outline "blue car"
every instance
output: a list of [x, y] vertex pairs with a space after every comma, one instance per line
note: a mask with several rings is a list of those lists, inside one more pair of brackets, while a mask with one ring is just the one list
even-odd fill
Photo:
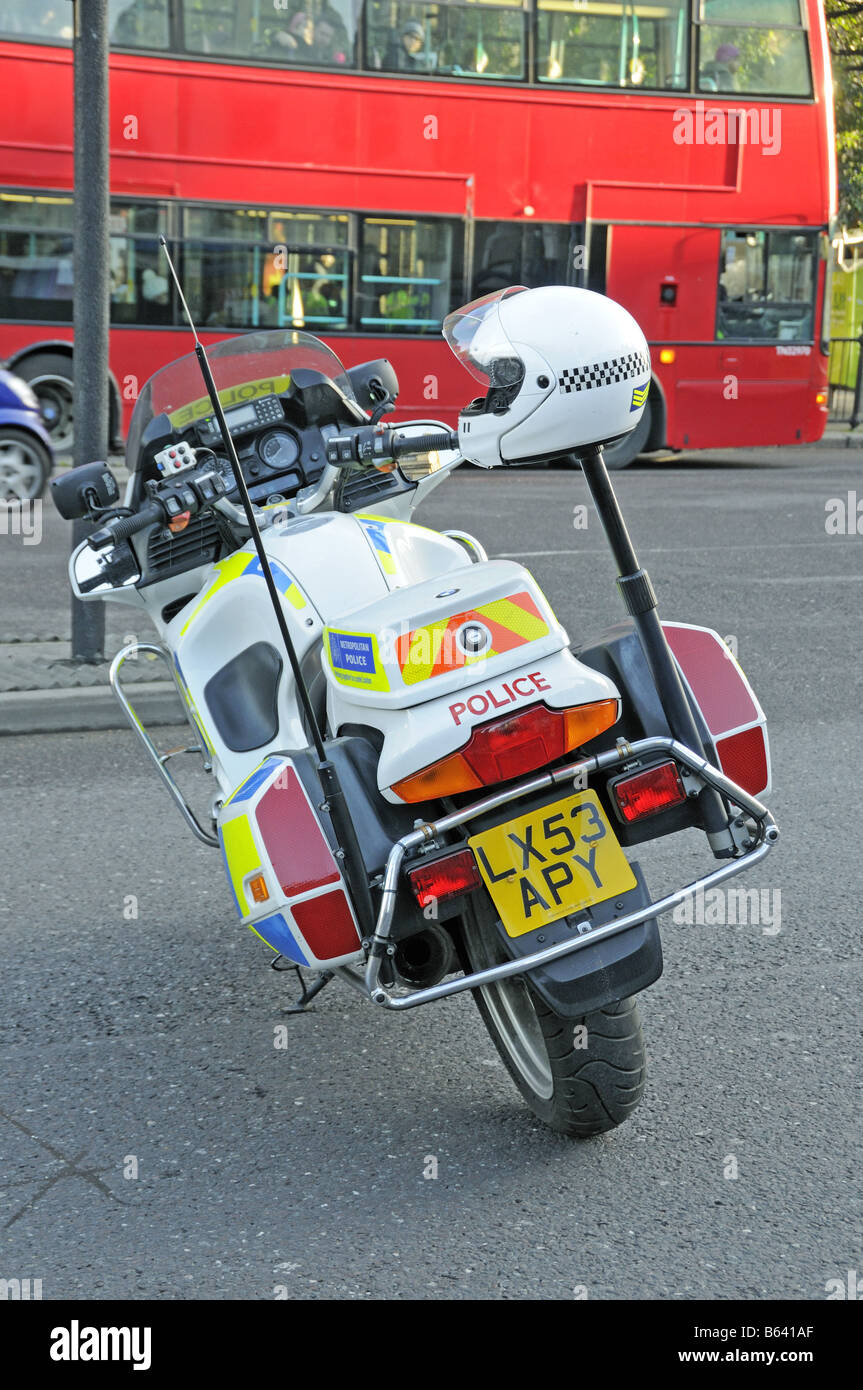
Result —
[[0, 368], [0, 502], [27, 501], [40, 497], [54, 466], [54, 457], [48, 433], [43, 422], [37, 398], [30, 385], [6, 369]]

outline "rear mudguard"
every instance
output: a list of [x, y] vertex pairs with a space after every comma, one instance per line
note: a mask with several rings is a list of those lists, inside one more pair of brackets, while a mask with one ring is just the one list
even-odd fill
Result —
[[[607, 938], [530, 972], [527, 977], [541, 998], [553, 1012], [564, 1018], [576, 1019], [642, 991], [657, 980], [662, 973], [663, 959], [657, 919], [649, 919], [641, 925]], [[651, 901], [639, 865], [633, 861], [631, 865], [637, 881], [635, 887], [617, 897], [537, 930], [510, 938], [498, 921], [496, 930], [510, 959], [523, 957], [604, 924], [646, 905]]]

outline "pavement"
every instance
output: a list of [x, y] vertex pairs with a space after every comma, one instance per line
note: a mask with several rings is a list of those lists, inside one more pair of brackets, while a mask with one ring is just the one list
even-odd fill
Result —
[[[154, 633], [130, 633], [128, 611], [106, 604], [105, 659], [92, 664], [71, 659], [71, 603], [66, 567], [71, 527], [55, 513], [49, 495], [42, 504], [41, 537], [38, 544], [28, 544], [24, 536], [0, 536], [0, 573], [6, 593], [13, 586], [20, 601], [0, 606], [0, 735], [126, 727], [126, 719], [108, 684], [110, 661], [120, 647], [133, 640], [152, 640]], [[658, 471], [733, 467], [774, 468], [787, 460], [790, 467], [826, 465], [836, 449], [863, 447], [863, 430], [831, 429], [817, 446], [752, 450], [714, 450], [688, 454], [665, 454], [642, 460], [614, 478], [658, 475]], [[146, 724], [184, 724], [185, 717], [179, 697], [158, 658], [144, 656], [123, 666], [123, 684], [135, 684], [134, 705]], [[128, 476], [121, 458], [111, 458], [111, 465], [122, 486]], [[61, 459], [58, 467], [70, 467], [70, 459]], [[34, 593], [24, 593], [28, 580]]]
[[[639, 998], [649, 1058], [647, 1093], [632, 1118], [613, 1134], [573, 1144], [534, 1121], [504, 1072], [469, 996], [389, 1017], [333, 981], [306, 1016], [285, 1013], [297, 982], [270, 970], [268, 950], [238, 921], [218, 856], [189, 835], [129, 729], [6, 737], [0, 758], [5, 892], [0, 908], [0, 973], [7, 984], [0, 1041], [0, 1278], [42, 1278], [44, 1298], [323, 1300], [823, 1299], [863, 1267], [863, 1195], [861, 1191], [861, 852], [853, 789], [863, 783], [862, 535], [827, 533], [828, 503], [863, 489], [857, 457], [825, 449], [634, 467], [615, 479], [628, 524], [667, 617], [708, 624], [730, 638], [769, 716], [779, 845], [738, 883], [781, 912], [781, 926], [663, 923], [664, 976]], [[586, 502], [583, 478], [570, 472], [464, 473], [439, 488], [419, 520], [475, 532], [492, 552], [523, 559], [576, 642], [620, 617], [612, 563], [596, 518], [575, 530], [573, 508]], [[65, 533], [46, 520], [46, 538], [1, 574], [5, 630], [62, 635]], [[653, 893], [713, 865], [700, 836], [690, 831], [638, 852]], [[189, 797], [204, 806], [210, 790], [189, 759]], [[774, 1325], [773, 1308], [745, 1320]], [[578, 1354], [591, 1340], [576, 1320]], [[125, 635], [109, 614], [110, 643]]]

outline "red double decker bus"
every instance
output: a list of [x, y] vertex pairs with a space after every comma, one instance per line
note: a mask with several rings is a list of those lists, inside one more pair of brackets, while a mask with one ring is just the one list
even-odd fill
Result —
[[[276, 0], [111, 0], [111, 363], [114, 428], [119, 432], [147, 375], [188, 348], [187, 332], [155, 240], [166, 234], [206, 341], [265, 326], [301, 326], [323, 337], [346, 362], [390, 356], [402, 381], [399, 415], [435, 415], [452, 422], [465, 396], [465, 382], [440, 337], [441, 319], [456, 305], [506, 284], [576, 283], [617, 298], [638, 318], [651, 344], [654, 368], [648, 410], [638, 431], [610, 452], [617, 467], [647, 450], [817, 441], [826, 421], [826, 284], [835, 181], [830, 64], [822, 6], [814, 0]], [[67, 0], [0, 0], [0, 355], [35, 387], [59, 448], [72, 433], [72, 7]]]

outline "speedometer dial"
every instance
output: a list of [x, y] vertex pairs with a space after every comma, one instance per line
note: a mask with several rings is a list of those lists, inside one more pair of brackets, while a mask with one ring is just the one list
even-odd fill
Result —
[[225, 484], [227, 493], [230, 494], [236, 489], [236, 479], [230, 462], [225, 458], [216, 456], [215, 464]]
[[284, 430], [273, 430], [262, 436], [257, 445], [259, 456], [269, 469], [274, 472], [283, 472], [295, 465], [299, 457], [300, 451], [298, 443], [293, 435]]

